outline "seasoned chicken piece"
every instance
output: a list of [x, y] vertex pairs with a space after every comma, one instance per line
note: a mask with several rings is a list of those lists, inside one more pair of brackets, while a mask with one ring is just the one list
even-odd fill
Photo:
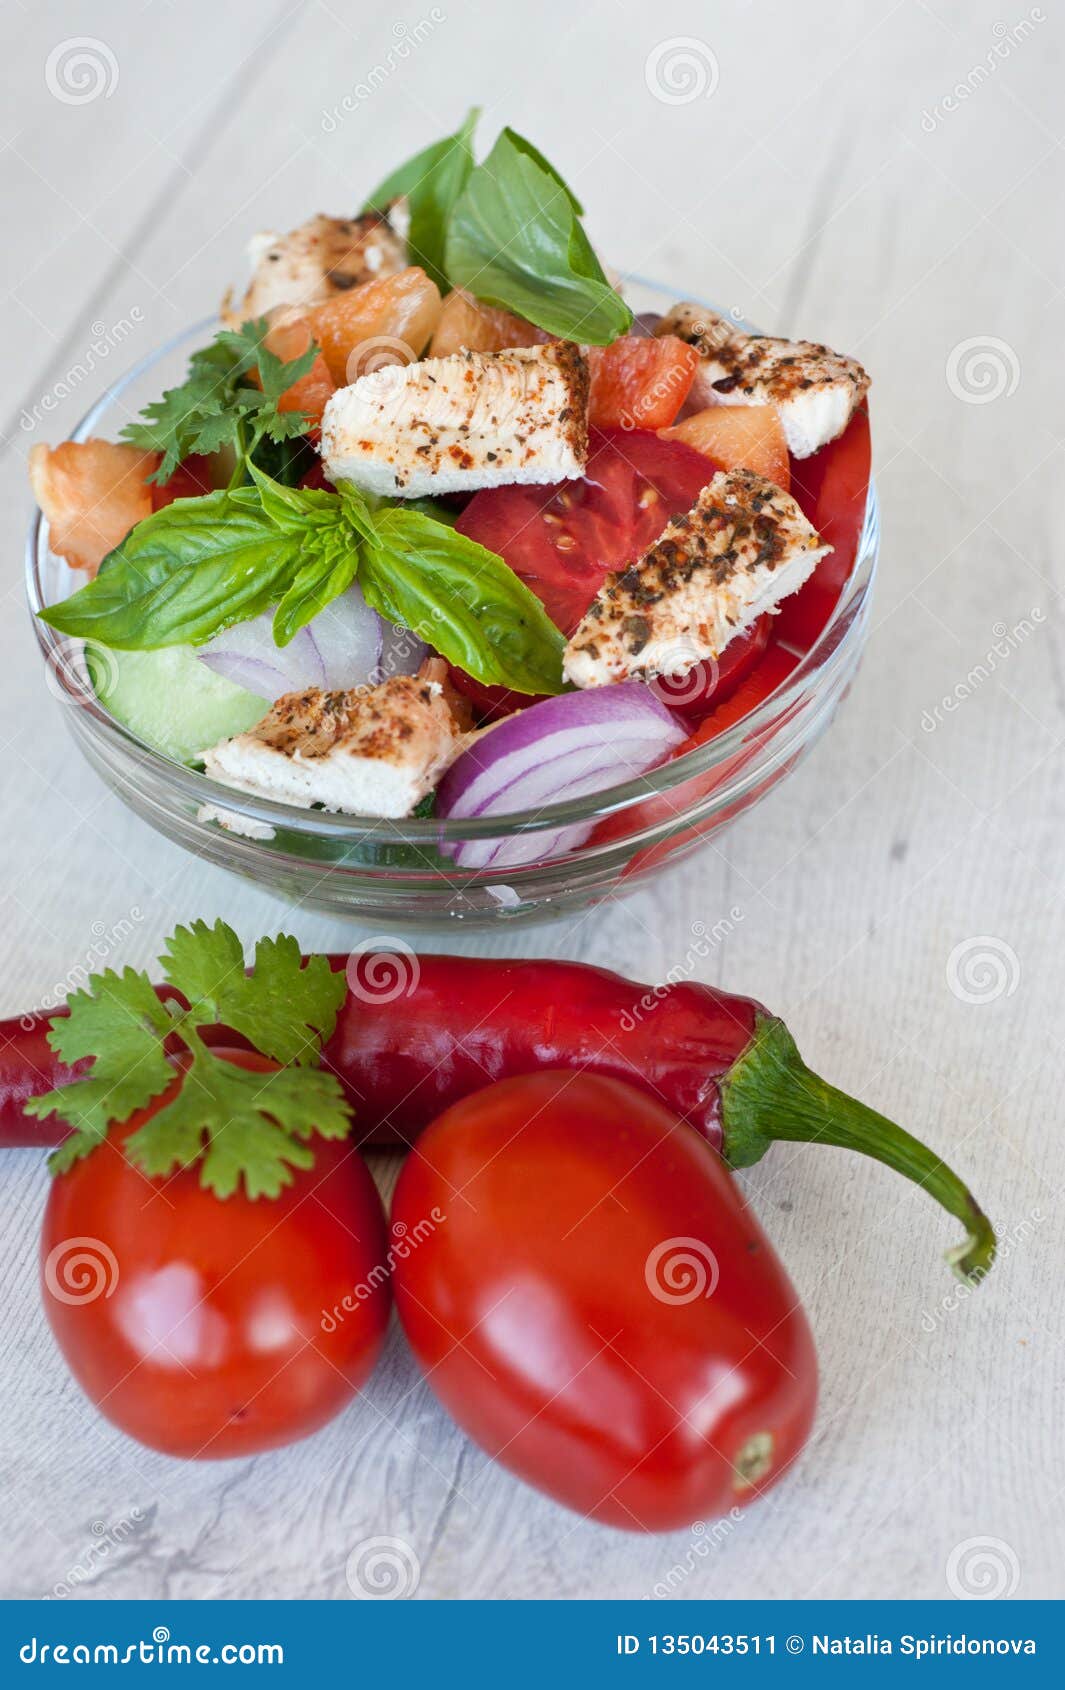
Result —
[[318, 689], [282, 696], [256, 726], [202, 753], [208, 774], [227, 785], [257, 796], [304, 807], [320, 804], [330, 811], [393, 818], [406, 817], [434, 787], [465, 745], [469, 718], [446, 684], [446, 665], [438, 659], [428, 661], [417, 676], [395, 676], [377, 687], [328, 692]]
[[859, 363], [817, 343], [746, 335], [731, 322], [708, 309], [685, 302], [675, 307], [656, 327], [655, 335], [675, 334], [699, 350], [701, 363], [689, 397], [695, 406], [724, 405], [773, 405], [780, 418], [791, 454], [804, 459], [841, 434], [870, 386], [870, 379]]
[[752, 471], [718, 472], [689, 512], [675, 518], [645, 556], [623, 571], [610, 575], [564, 651], [564, 676], [580, 688], [596, 687], [634, 677], [679, 676], [701, 661], [718, 658], [729, 642], [804, 583], [831, 547], [824, 545], [791, 496]]
[[403, 221], [397, 213], [401, 201], [386, 216], [372, 211], [354, 219], [331, 218], [320, 213], [286, 236], [270, 231], [254, 236], [248, 251], [254, 276], [238, 308], [227, 295], [222, 316], [233, 325], [261, 317], [278, 305], [312, 306], [322, 304], [339, 294], [369, 280], [394, 274], [407, 266], [406, 241], [397, 228]]
[[577, 346], [561, 342], [489, 353], [462, 352], [450, 357], [382, 368], [337, 391], [325, 407], [320, 451], [330, 480], [347, 480], [372, 493], [409, 497], [517, 483], [549, 483], [582, 475], [587, 453], [588, 367]]

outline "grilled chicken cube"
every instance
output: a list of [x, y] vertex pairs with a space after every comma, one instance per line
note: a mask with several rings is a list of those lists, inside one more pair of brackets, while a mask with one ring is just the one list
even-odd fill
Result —
[[633, 678], [678, 677], [698, 663], [719, 657], [729, 642], [802, 585], [831, 547], [824, 545], [791, 496], [751, 470], [718, 472], [689, 512], [676, 517], [642, 559], [608, 577], [564, 652], [564, 676], [580, 688], [596, 687]]
[[446, 684], [446, 665], [436, 658], [425, 664], [418, 676], [394, 676], [380, 686], [337, 691], [314, 689], [282, 696], [257, 725], [203, 753], [207, 773], [224, 784], [253, 795], [306, 808], [318, 804], [331, 811], [387, 818], [405, 818], [434, 787], [465, 745], [470, 718]]
[[401, 222], [394, 206], [387, 216], [373, 211], [351, 220], [318, 214], [285, 236], [269, 230], [254, 237], [249, 248], [253, 277], [240, 305], [235, 307], [229, 298], [223, 304], [223, 318], [233, 325], [261, 317], [280, 305], [309, 307], [326, 303], [337, 295], [370, 280], [397, 273], [407, 266], [406, 242], [396, 226]]
[[382, 368], [337, 391], [327, 404], [322, 426], [321, 452], [327, 475], [332, 481], [346, 480], [371, 493], [408, 498], [516, 483], [551, 483], [582, 475], [587, 455], [588, 367], [578, 347], [561, 342], [489, 353], [463, 352], [450, 357]]
[[793, 457], [806, 458], [842, 433], [869, 387], [870, 379], [860, 364], [820, 344], [745, 334], [727, 319], [699, 305], [680, 303], [655, 328], [655, 335], [673, 334], [685, 340], [699, 351], [701, 362], [689, 397], [695, 405], [773, 405], [779, 416]]

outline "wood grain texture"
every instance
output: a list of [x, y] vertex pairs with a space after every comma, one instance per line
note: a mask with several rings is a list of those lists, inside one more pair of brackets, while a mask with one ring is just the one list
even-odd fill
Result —
[[[593, 237], [614, 263], [859, 355], [869, 367], [885, 534], [873, 630], [862, 671], [830, 735], [788, 783], [694, 859], [630, 899], [547, 929], [454, 937], [456, 950], [590, 958], [652, 981], [686, 962], [693, 923], [740, 909], [734, 932], [694, 969], [784, 1012], [811, 1064], [928, 1137], [972, 1177], [1008, 1244], [978, 1296], [957, 1296], [939, 1257], [952, 1229], [918, 1193], [838, 1152], [781, 1147], [742, 1180], [807, 1302], [820, 1349], [824, 1393], [815, 1437], [795, 1471], [764, 1503], [724, 1527], [648, 1541], [581, 1523], [488, 1464], [440, 1412], [396, 1333], [364, 1399], [310, 1443], [249, 1462], [185, 1466], [137, 1449], [87, 1410], [37, 1313], [36, 1232], [46, 1175], [30, 1153], [7, 1156], [0, 1185], [0, 1480], [6, 1500], [0, 1582], [3, 1595], [348, 1597], [344, 1566], [353, 1545], [381, 1533], [405, 1539], [421, 1563], [420, 1596], [946, 1596], [949, 1558], [972, 1539], [999, 1539], [1019, 1596], [1063, 1595], [1059, 1444], [1063, 1375], [1061, 1196], [1063, 705], [1061, 622], [1062, 474], [1061, 19], [967, 0], [876, 0], [864, 7], [677, 4], [661, 17], [636, 0], [544, 1], [535, 26], [464, 0], [406, 14], [407, 44], [381, 9], [276, 0], [250, 13], [197, 0], [140, 7], [4, 4], [5, 347], [3, 507], [8, 565], [0, 592], [3, 1014], [55, 993], [98, 937], [125, 923], [114, 961], [146, 966], [176, 919], [222, 914], [247, 936], [287, 927], [311, 947], [341, 948], [357, 930], [271, 900], [159, 839], [108, 795], [66, 740], [26, 624], [19, 573], [29, 445], [61, 439], [110, 376], [217, 301], [254, 229], [355, 207], [360, 191], [475, 102], [541, 141], [590, 208]], [[115, 57], [116, 86], [84, 104], [57, 100], [44, 74], [52, 50], [91, 29]], [[694, 36], [711, 92], [671, 105], [650, 90], [663, 43]], [[968, 1002], [950, 987], [950, 957], [973, 963]], [[990, 347], [975, 375], [965, 343]], [[93, 340], [108, 350], [78, 375]]]

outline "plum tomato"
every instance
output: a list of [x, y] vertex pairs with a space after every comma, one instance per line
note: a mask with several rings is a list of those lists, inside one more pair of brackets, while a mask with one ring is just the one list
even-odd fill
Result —
[[587, 1072], [547, 1070], [493, 1084], [446, 1110], [421, 1136], [402, 1170], [391, 1212], [395, 1234], [408, 1237], [436, 1206], [446, 1219], [395, 1267], [399, 1317], [431, 1387], [459, 1424], [486, 1452], [532, 1485], [595, 1521], [630, 1530], [666, 1531], [723, 1514], [775, 1484], [804, 1445], [815, 1411], [818, 1369], [809, 1326], [783, 1268], [731, 1175], [708, 1144], [660, 1102], [626, 1083]]
[[[122, 1152], [126, 1140], [175, 1094], [180, 1078], [170, 1090], [110, 1132], [108, 1140], [54, 1179], [45, 1212], [41, 1245], [42, 1298], [47, 1318], [72, 1374], [103, 1415], [140, 1443], [174, 1456], [203, 1459], [241, 1456], [283, 1445], [314, 1432], [342, 1410], [369, 1377], [383, 1344], [390, 1306], [385, 1219], [375, 1184], [358, 1151], [346, 1141], [314, 1140], [314, 1163], [275, 1199], [249, 1200], [241, 1191], [223, 1200], [201, 1185], [195, 1165], [164, 1179], [146, 1177]], [[235, 1064], [267, 1072], [277, 1066], [256, 1054], [233, 1049], [224, 1053]]]

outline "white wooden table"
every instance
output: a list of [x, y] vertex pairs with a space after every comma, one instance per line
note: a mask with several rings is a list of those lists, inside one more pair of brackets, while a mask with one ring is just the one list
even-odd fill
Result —
[[[22, 602], [20, 567], [29, 445], [61, 438], [109, 378], [211, 304], [240, 269], [248, 233], [351, 207], [387, 167], [483, 102], [485, 139], [506, 121], [539, 140], [591, 208], [592, 235], [613, 261], [859, 355], [875, 375], [872, 403], [885, 532], [874, 629], [858, 684], [830, 735], [796, 776], [695, 861], [590, 921], [454, 941], [463, 950], [584, 957], [653, 980], [684, 960], [692, 924], [739, 906], [743, 920], [697, 969], [786, 1013], [811, 1064], [928, 1137], [973, 1180], [1008, 1243], [979, 1295], [957, 1298], [938, 1254], [955, 1233], [929, 1202], [885, 1172], [836, 1152], [780, 1148], [742, 1179], [809, 1307], [823, 1366], [823, 1399], [814, 1440], [788, 1481], [725, 1531], [646, 1540], [581, 1523], [487, 1463], [436, 1407], [396, 1332], [365, 1402], [306, 1444], [252, 1461], [185, 1466], [140, 1450], [92, 1415], [67, 1374], [37, 1310], [36, 1233], [47, 1180], [37, 1155], [7, 1155], [0, 1180], [0, 1487], [5, 1500], [0, 1585], [4, 1595], [349, 1597], [344, 1567], [354, 1545], [385, 1534], [411, 1546], [423, 1596], [941, 1596], [969, 1588], [1028, 1596], [1063, 1595], [1061, 1197], [1063, 933], [1062, 431], [1061, 18], [980, 0], [646, 6], [634, 0], [547, 0], [532, 14], [457, 0], [400, 14], [338, 0], [244, 6], [3, 1], [4, 520], [7, 553], [2, 616], [3, 1013], [41, 1001], [117, 926], [112, 961], [147, 966], [175, 920], [222, 913], [246, 936], [289, 928], [309, 947], [341, 948], [359, 933], [266, 896], [179, 852], [125, 812], [73, 752], [44, 683]], [[87, 77], [79, 82], [69, 43], [91, 31]]]

